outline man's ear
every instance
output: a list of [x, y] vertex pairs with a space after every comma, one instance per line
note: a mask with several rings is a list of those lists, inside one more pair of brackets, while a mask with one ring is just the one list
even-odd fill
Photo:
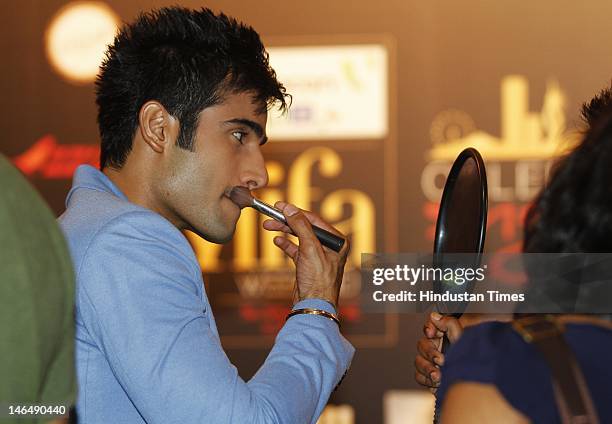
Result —
[[141, 107], [139, 115], [139, 131], [145, 143], [153, 150], [157, 153], [162, 153], [167, 146], [174, 144], [175, 138], [177, 134], [178, 121], [167, 112], [163, 105], [156, 101], [148, 101]]

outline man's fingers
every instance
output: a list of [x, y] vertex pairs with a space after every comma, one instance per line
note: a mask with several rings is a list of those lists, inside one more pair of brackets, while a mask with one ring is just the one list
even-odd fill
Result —
[[274, 205], [274, 207], [282, 211], [288, 203], [283, 201], [277, 201]]
[[[300, 245], [304, 251], [309, 251], [313, 249], [317, 249], [321, 250], [322, 248], [313, 231], [310, 223], [302, 211], [292, 204], [283, 204], [280, 208], [287, 220], [288, 225], [294, 234], [298, 237]], [[278, 205], [284, 202], [277, 202]]]
[[344, 238], [344, 235], [335, 228], [321, 218], [320, 216], [313, 212], [309, 211], [303, 211], [304, 214], [311, 223], [312, 224], [324, 229], [336, 235]]
[[288, 234], [292, 234], [292, 230], [288, 226], [281, 222], [272, 219], [268, 219], [264, 221], [262, 225], [264, 229], [271, 231], [281, 231]]
[[[325, 230], [344, 239], [344, 243], [340, 251], [338, 252], [339, 256], [345, 260], [350, 249], [350, 244], [347, 238], [341, 233], [322, 219], [316, 214], [312, 212], [300, 209], [293, 205], [282, 201], [275, 202], [275, 207], [283, 212], [287, 221], [288, 227], [281, 228], [279, 225], [264, 221], [264, 228], [271, 230], [282, 231], [296, 236], [301, 240], [300, 243], [306, 241], [308, 248], [312, 240], [318, 240], [311, 246], [323, 252], [322, 244], [314, 232], [313, 225]], [[301, 226], [303, 228], [302, 235], [299, 234]], [[306, 235], [306, 232], [311, 233], [313, 237]], [[307, 222], [307, 226], [302, 224]], [[295, 224], [300, 227], [295, 228]], [[307, 236], [307, 240], [303, 239]], [[316, 243], [318, 247], [314, 247]]]
[[293, 243], [285, 238], [280, 236], [276, 236], [273, 240], [275, 245], [281, 249], [286, 254], [295, 261], [297, 258], [298, 246]]
[[432, 312], [430, 316], [432, 322], [438, 330], [445, 333], [451, 343], [456, 342], [462, 334], [463, 328], [458, 319], [451, 316], [443, 316], [436, 312]]
[[[299, 209], [306, 217], [310, 223], [326, 230], [334, 234], [344, 238], [344, 235], [324, 220], [317, 214], [313, 212], [301, 209]], [[279, 201], [275, 203], [275, 208], [282, 210], [289, 204], [283, 201]]]

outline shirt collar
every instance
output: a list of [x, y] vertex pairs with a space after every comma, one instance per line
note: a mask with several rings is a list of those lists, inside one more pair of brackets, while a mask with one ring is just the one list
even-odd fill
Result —
[[66, 208], [70, 204], [71, 197], [76, 190], [83, 188], [95, 190], [112, 194], [124, 200], [128, 200], [126, 196], [121, 192], [117, 186], [113, 184], [109, 178], [103, 173], [97, 169], [89, 165], [80, 165], [76, 170], [74, 174], [72, 187], [66, 199]]

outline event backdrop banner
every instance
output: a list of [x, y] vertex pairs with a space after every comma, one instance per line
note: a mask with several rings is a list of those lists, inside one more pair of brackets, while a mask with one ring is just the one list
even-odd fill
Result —
[[[259, 31], [270, 53], [270, 62], [294, 99], [290, 111], [283, 116], [271, 110], [267, 129], [270, 141], [264, 148], [270, 184], [256, 195], [268, 203], [283, 199], [318, 213], [350, 237], [352, 249], [347, 265], [340, 307], [344, 334], [358, 348], [351, 369], [321, 419], [321, 424], [431, 423], [432, 396], [413, 381], [415, 348], [426, 314], [402, 311], [374, 311], [365, 307], [361, 273], [362, 254], [431, 253], [437, 211], [447, 172], [458, 153], [467, 146], [477, 147], [486, 162], [489, 187], [489, 210], [486, 252], [520, 253], [523, 214], [548, 176], [554, 160], [579, 140], [584, 126], [579, 117], [579, 106], [611, 82], [612, 60], [605, 42], [612, 31], [607, 19], [612, 13], [610, 2], [524, 1], [505, 3], [476, 0], [457, 2], [378, 1], [327, 2], [320, 0], [297, 2], [211, 0], [204, 5], [250, 23]], [[157, 0], [96, 1], [32, 0], [15, 3], [2, 14], [0, 32], [2, 47], [2, 102], [0, 150], [29, 178], [59, 216], [75, 169], [81, 163], [98, 166], [99, 149], [93, 81], [106, 45], [111, 42], [117, 26], [136, 17], [139, 11], [176, 3]], [[225, 349], [245, 380], [251, 377], [265, 358], [289, 308], [294, 279], [292, 265], [273, 244], [271, 235], [261, 229], [262, 218], [250, 210], [243, 210], [233, 242], [224, 246], [207, 243], [193, 234], [186, 234], [199, 259]], [[200, 7], [205, 4], [194, 0], [178, 2], [186, 7]]]

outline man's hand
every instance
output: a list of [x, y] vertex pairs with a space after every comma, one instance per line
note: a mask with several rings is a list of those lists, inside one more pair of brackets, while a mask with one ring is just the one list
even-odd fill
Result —
[[441, 381], [441, 373], [440, 368], [444, 363], [445, 356], [441, 352], [442, 340], [445, 333], [451, 343], [457, 342], [463, 331], [463, 327], [457, 318], [450, 316], [443, 316], [436, 312], [432, 312], [423, 329], [424, 336], [417, 342], [417, 355], [415, 359], [415, 380], [420, 384], [429, 388], [432, 393], [435, 393]]
[[282, 211], [287, 220], [288, 225], [272, 220], [264, 221], [263, 226], [266, 230], [279, 231], [296, 235], [299, 240], [299, 246], [286, 238], [278, 236], [274, 238], [274, 243], [288, 256], [292, 259], [296, 267], [296, 302], [310, 298], [324, 299], [337, 307], [339, 294], [345, 265], [349, 249], [349, 244], [347, 239], [340, 252], [337, 253], [321, 245], [312, 230], [313, 224], [343, 238], [344, 236], [314, 213], [301, 210], [294, 205], [283, 202], [276, 202], [275, 207]]

